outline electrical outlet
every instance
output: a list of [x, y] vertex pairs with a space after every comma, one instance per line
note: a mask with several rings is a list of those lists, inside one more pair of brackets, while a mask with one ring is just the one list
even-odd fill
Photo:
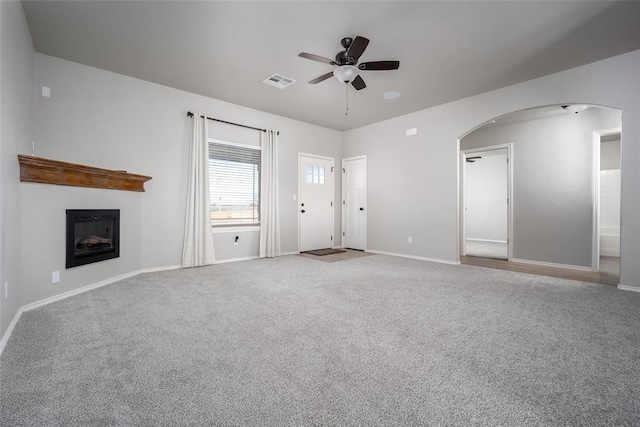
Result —
[[53, 271], [52, 274], [52, 282], [53, 284], [61, 282], [60, 281], [60, 271]]
[[408, 236], [408, 243], [412, 243], [413, 241], [413, 240], [412, 236]]
[[7, 280], [4, 284], [4, 299], [6, 300], [8, 297], [8, 286], [9, 284]]

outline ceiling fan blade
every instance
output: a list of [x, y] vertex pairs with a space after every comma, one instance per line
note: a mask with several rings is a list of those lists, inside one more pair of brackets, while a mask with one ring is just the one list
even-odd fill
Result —
[[353, 63], [355, 64], [363, 53], [367, 47], [369, 43], [369, 39], [359, 36], [357, 36], [352, 42], [348, 49], [347, 54], [347, 58], [353, 58], [355, 62]]
[[308, 82], [311, 84], [316, 84], [325, 80], [328, 79], [333, 76], [333, 71], [328, 73], [327, 73], [316, 78]]
[[352, 82], [353, 87], [357, 90], [360, 90], [366, 88], [366, 85], [364, 81], [361, 76], [358, 75]]
[[380, 70], [395, 70], [399, 68], [399, 61], [375, 61], [371, 62], [367, 62], [359, 64], [358, 67], [361, 70], [373, 71]]
[[336, 62], [328, 58], [323, 57], [318, 55], [303, 52], [299, 54], [299, 58], [300, 57], [320, 62], [326, 63], [332, 65], [338, 65]]

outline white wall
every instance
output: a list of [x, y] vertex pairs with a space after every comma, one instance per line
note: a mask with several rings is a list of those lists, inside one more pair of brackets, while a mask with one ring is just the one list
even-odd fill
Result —
[[[191, 120], [186, 115], [187, 111], [199, 112], [221, 119], [261, 128], [279, 129], [280, 203], [283, 252], [297, 252], [297, 203], [291, 199], [297, 192], [297, 156], [299, 151], [334, 157], [338, 163], [341, 158], [341, 136], [338, 132], [86, 66], [36, 53], [36, 117], [35, 140], [37, 156], [148, 175], [154, 178], [145, 184], [146, 193], [133, 193], [110, 190], [97, 190], [22, 183], [23, 200], [20, 208], [24, 215], [22, 238], [25, 244], [23, 255], [25, 278], [24, 304], [133, 271], [179, 265], [182, 247], [188, 143]], [[121, 254], [120, 259], [64, 270], [63, 216], [66, 208], [120, 207], [122, 231]], [[215, 234], [216, 259], [224, 260], [257, 256], [257, 231]], [[260, 132], [210, 122], [210, 137], [252, 144], [259, 144]], [[33, 221], [44, 208], [53, 215], [34, 228]], [[61, 270], [61, 284], [51, 285], [52, 270]], [[51, 98], [39, 97], [41, 85], [51, 88]], [[336, 209], [335, 235], [339, 237], [340, 211]], [[340, 197], [340, 176], [336, 180], [336, 197]], [[233, 237], [240, 235], [239, 245], [233, 245]], [[30, 264], [28, 259], [38, 259], [38, 264]]]
[[[31, 146], [32, 133], [33, 105], [34, 50], [21, 3], [16, 1], [0, 1], [0, 199], [0, 336], [2, 338], [21, 305], [19, 296], [21, 285], [20, 255], [21, 239], [20, 229], [21, 219], [19, 185], [19, 169], [16, 155]], [[7, 281], [9, 285], [8, 297], [5, 301], [3, 285]]]
[[[636, 262], [640, 255], [640, 228], [636, 225], [640, 214], [640, 168], [636, 167], [640, 158], [640, 51], [629, 53], [556, 74], [460, 100], [350, 131], [344, 133], [343, 156], [348, 157], [367, 154], [369, 166], [368, 245], [370, 249], [438, 259], [450, 262], [458, 262], [458, 139], [485, 122], [514, 111], [541, 106], [574, 103], [602, 105], [623, 110], [622, 132], [623, 144], [622, 185], [622, 231], [621, 286], [640, 287], [640, 264]], [[405, 137], [405, 129], [418, 127], [418, 136]], [[414, 235], [414, 244], [407, 243], [406, 235]]]
[[590, 267], [592, 259], [593, 209], [592, 197], [593, 185], [593, 131], [612, 128], [620, 126], [620, 111], [602, 108], [590, 108], [578, 114], [566, 114], [502, 126], [484, 128], [473, 132], [461, 140], [461, 149], [474, 148], [509, 142], [513, 143], [512, 163], [513, 173], [513, 258], [585, 267]]
[[508, 234], [508, 208], [507, 204], [508, 188], [507, 149], [501, 149], [488, 152], [469, 154], [469, 156], [482, 156], [473, 162], [465, 162], [466, 228], [466, 239], [474, 239], [507, 242]]
[[621, 140], [617, 139], [619, 140], [602, 142], [600, 152], [600, 170], [607, 170], [620, 169]]

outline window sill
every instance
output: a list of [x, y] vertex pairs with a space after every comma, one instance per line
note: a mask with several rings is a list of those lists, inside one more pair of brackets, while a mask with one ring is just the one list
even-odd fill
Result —
[[260, 224], [257, 225], [240, 225], [232, 226], [234, 225], [224, 226], [219, 225], [217, 226], [212, 226], [212, 234], [228, 233], [243, 232], [260, 231]]

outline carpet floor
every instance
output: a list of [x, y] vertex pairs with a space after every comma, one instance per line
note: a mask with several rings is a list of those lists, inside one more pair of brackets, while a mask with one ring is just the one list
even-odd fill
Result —
[[640, 295], [608, 286], [463, 265], [456, 266], [378, 255], [329, 264], [295, 256], [144, 274], [23, 313], [0, 359], [0, 426], [143, 425], [561, 425], [640, 425]]

